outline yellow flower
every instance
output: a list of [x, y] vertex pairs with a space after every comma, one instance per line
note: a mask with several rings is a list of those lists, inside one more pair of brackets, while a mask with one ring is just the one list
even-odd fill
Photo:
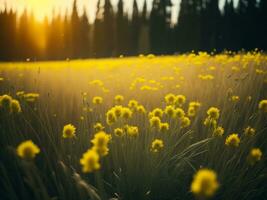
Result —
[[72, 124], [68, 124], [64, 126], [63, 129], [63, 138], [73, 138], [75, 135], [76, 129]]
[[100, 156], [104, 156], [108, 154], [109, 150], [107, 146], [110, 140], [111, 140], [111, 136], [103, 131], [101, 131], [95, 134], [93, 139], [91, 141], [93, 144], [93, 150], [95, 150]]
[[153, 117], [154, 116], [161, 118], [163, 115], [163, 110], [159, 108], [155, 108], [151, 113]]
[[10, 111], [11, 113], [11, 107], [12, 97], [8, 95], [2, 95], [4, 96], [0, 96], [0, 108], [4, 109], [5, 111], [9, 113]]
[[185, 113], [183, 109], [182, 108], [178, 108], [175, 110], [176, 116], [177, 117], [180, 119], [184, 117], [185, 115]]
[[36, 145], [30, 140], [29, 140], [22, 142], [17, 148], [17, 152], [18, 156], [21, 156], [19, 157], [26, 159], [30, 159], [28, 160], [35, 158], [36, 154], [40, 153], [40, 150], [37, 145]]
[[90, 81], [89, 84], [91, 85], [95, 85], [101, 87], [105, 86], [104, 85], [104, 83], [100, 80], [92, 80], [94, 81]]
[[114, 123], [115, 123], [116, 119], [116, 114], [115, 116], [114, 110], [109, 110], [106, 114], [106, 121], [108, 125], [110, 125]]
[[191, 192], [196, 196], [203, 199], [205, 198], [212, 197], [216, 192], [219, 187], [219, 184], [217, 178], [216, 172], [212, 171], [214, 170], [204, 169], [200, 169], [194, 176], [193, 180], [191, 184]]
[[261, 160], [262, 154], [261, 150], [258, 148], [255, 148], [251, 149], [251, 150], [247, 158], [247, 161], [252, 165], [253, 165], [257, 162]]
[[259, 109], [264, 112], [267, 112], [267, 100], [261, 100], [259, 104]]
[[165, 132], [169, 130], [169, 124], [167, 123], [161, 123], [160, 126], [160, 130], [161, 132]]
[[120, 137], [124, 136], [125, 134], [124, 130], [120, 128], [116, 128], [115, 130], [114, 128], [114, 135]]
[[226, 138], [225, 143], [225, 145], [234, 147], [238, 147], [240, 142], [240, 138], [239, 138], [238, 134], [234, 133], [230, 135]]
[[103, 130], [104, 130], [105, 127], [100, 123], [96, 123], [94, 126], [94, 127], [95, 132], [99, 132]]
[[96, 151], [99, 155], [103, 157], [104, 156], [108, 155], [109, 151], [109, 148], [106, 146], [102, 146], [96, 147], [98, 146], [94, 146], [93, 145], [92, 150]]
[[214, 119], [218, 119], [220, 114], [220, 110], [219, 109], [215, 107], [212, 107], [208, 109], [207, 113], [210, 118]]
[[201, 105], [201, 103], [196, 101], [193, 101], [189, 103], [189, 107], [191, 107], [195, 108], [196, 111]]
[[11, 109], [12, 113], [20, 113], [21, 111], [21, 107], [19, 101], [18, 101], [14, 99], [11, 101]]
[[143, 105], [139, 105], [138, 107], [137, 105], [137, 112], [142, 113], [146, 113], [146, 110]]
[[214, 76], [210, 74], [205, 75], [201, 74], [199, 74], [198, 77], [199, 79], [204, 80], [213, 80], [214, 78]]
[[182, 106], [185, 102], [186, 101], [186, 97], [183, 95], [177, 95], [176, 98], [176, 104], [177, 102], [178, 106]]
[[244, 134], [247, 136], [254, 136], [256, 131], [255, 129], [249, 126], [246, 128], [245, 127]]
[[98, 105], [103, 103], [103, 98], [98, 96], [92, 98], [94, 99], [92, 100], [93, 104], [94, 104]]
[[122, 103], [122, 102], [124, 99], [125, 98], [121, 95], [116, 95], [114, 98], [115, 103], [118, 104]]
[[148, 59], [152, 59], [156, 57], [154, 54], [148, 54], [147, 57]]
[[85, 152], [80, 160], [80, 164], [82, 165], [82, 171], [85, 173], [89, 173], [99, 169], [100, 167], [99, 158], [100, 160], [99, 156], [96, 151], [95, 151], [91, 149], [90, 149], [86, 152]]
[[132, 109], [133, 110], [135, 110], [138, 105], [138, 102], [135, 100], [130, 100], [128, 104], [128, 107]]
[[15, 93], [17, 94], [16, 95], [19, 97], [23, 97], [25, 93], [24, 91], [19, 91]]
[[25, 96], [24, 97], [26, 101], [32, 103], [30, 102], [35, 102], [39, 97], [40, 95], [37, 93], [28, 93], [23, 95]]
[[239, 96], [232, 96], [231, 99], [233, 102], [238, 102], [240, 100]]
[[181, 119], [181, 128], [185, 128], [189, 126], [190, 126], [191, 122], [189, 118], [188, 117], [184, 117], [182, 118]]
[[232, 69], [232, 71], [236, 72], [240, 71], [240, 68], [236, 66], [234, 66], [230, 69]]
[[127, 129], [127, 134], [130, 136], [135, 137], [139, 135], [139, 132], [138, 127], [134, 126], [128, 126]]
[[121, 117], [126, 120], [132, 117], [132, 112], [129, 108], [125, 107], [122, 109], [122, 113]]
[[155, 116], [154, 116], [148, 121], [150, 122], [150, 126], [153, 128], [155, 128], [159, 129], [160, 128], [161, 120], [159, 117]]
[[151, 147], [151, 151], [155, 153], [158, 153], [164, 146], [164, 145], [163, 141], [159, 139], [156, 139], [152, 142]]
[[219, 127], [216, 128], [213, 132], [213, 136], [222, 136], [224, 133], [224, 129], [223, 128], [219, 126]]
[[115, 106], [111, 109], [113, 109], [115, 114], [116, 118], [119, 118], [121, 116], [123, 109], [123, 107], [121, 106]]
[[103, 131], [101, 131], [95, 134], [93, 139], [90, 141], [92, 142], [94, 146], [99, 147], [107, 146], [111, 138], [111, 136]]
[[217, 125], [217, 122], [214, 118], [208, 117], [206, 119], [205, 117], [204, 124], [205, 126], [215, 129]]
[[165, 110], [164, 111], [166, 114], [167, 115], [170, 117], [174, 117], [176, 113], [175, 112], [175, 108], [172, 106], [166, 106]]
[[176, 101], [176, 96], [174, 94], [170, 93], [166, 95], [165, 98], [165, 102], [169, 105], [174, 105]]
[[189, 107], [187, 113], [189, 117], [194, 117], [196, 114], [196, 109], [193, 107]]

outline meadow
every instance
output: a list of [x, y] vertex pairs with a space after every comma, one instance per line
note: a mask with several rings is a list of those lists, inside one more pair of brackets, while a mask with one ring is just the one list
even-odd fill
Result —
[[248, 53], [225, 53], [214, 55], [204, 53], [169, 56], [140, 55], [139, 57], [125, 58], [78, 60], [70, 60], [58, 62], [42, 62], [0, 63], [0, 200], [19, 200], [24, 199], [45, 200], [77, 200], [82, 199], [103, 200], [107, 199], [120, 200], [185, 200], [189, 199], [204, 200], [208, 199], [225, 200], [262, 200], [267, 199], [267, 88], [267, 55], [256, 51]]

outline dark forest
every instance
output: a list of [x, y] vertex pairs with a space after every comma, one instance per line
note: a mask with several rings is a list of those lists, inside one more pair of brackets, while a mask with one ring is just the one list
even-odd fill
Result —
[[[227, 0], [222, 11], [219, 9], [218, 0], [182, 0], [180, 4], [180, 10], [177, 24], [171, 24], [171, 10], [172, 4], [170, 0], [154, 0], [151, 11], [147, 11], [147, 1], [142, 5], [143, 9], [139, 10], [136, 0], [134, 2], [131, 17], [123, 8], [124, 0], [119, 0], [116, 8], [112, 7], [110, 0], [104, 0], [104, 4], [99, 0], [97, 5], [96, 18], [93, 24], [90, 24], [85, 10], [82, 16], [78, 16], [76, 1], [74, 1], [71, 15], [62, 16], [54, 14], [52, 20], [45, 19], [42, 23], [36, 21], [33, 14], [26, 10], [20, 17], [15, 11], [6, 9], [0, 13], [0, 60], [4, 61], [13, 60], [63, 60], [68, 59], [91, 58], [123, 56], [132, 56], [151, 53], [158, 55], [184, 53], [193, 51], [221, 52], [226, 50], [237, 51], [243, 50], [248, 51], [258, 48], [260, 50], [267, 50], [267, 0], [240, 0], [236, 8], [232, 0]], [[35, 37], [32, 35], [39, 35], [43, 37]]]

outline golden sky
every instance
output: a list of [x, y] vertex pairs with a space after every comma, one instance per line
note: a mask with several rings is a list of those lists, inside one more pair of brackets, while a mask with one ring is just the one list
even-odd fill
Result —
[[[52, 11], [54, 10], [57, 12], [65, 12], [66, 10], [71, 11], [72, 5], [73, 0], [0, 0], [0, 9], [4, 9], [5, 3], [10, 9], [10, 7], [14, 8], [20, 13], [22, 13], [25, 7], [33, 11], [33, 12], [38, 20], [41, 20], [45, 17], [43, 16], [47, 16], [51, 17], [52, 15]], [[98, 0], [77, 0], [79, 12], [82, 13], [83, 8], [85, 7], [91, 22], [94, 20], [95, 15], [95, 11], [96, 5]], [[175, 22], [177, 18], [179, 6], [181, 0], [172, 0], [173, 4], [174, 4], [173, 9], [173, 17], [172, 15], [173, 22]], [[133, 0], [124, 0], [125, 4], [125, 10], [131, 11]], [[142, 7], [144, 0], [137, 0], [139, 8], [143, 8]], [[152, 8], [151, 7], [151, 4], [153, 0], [147, 0], [148, 4], [148, 9]], [[118, 0], [111, 0], [114, 6], [117, 4]], [[220, 0], [220, 7], [222, 7], [225, 0]]]

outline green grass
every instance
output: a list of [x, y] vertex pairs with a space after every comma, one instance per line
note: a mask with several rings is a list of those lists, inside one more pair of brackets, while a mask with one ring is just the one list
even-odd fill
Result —
[[[0, 95], [8, 94], [20, 101], [22, 112], [18, 114], [7, 113], [0, 109], [0, 200], [15, 200], [28, 199], [43, 200], [114, 199], [137, 200], [145, 199], [150, 200], [177, 200], [196, 199], [190, 191], [190, 186], [194, 175], [199, 168], [209, 168], [217, 173], [220, 186], [213, 199], [230, 200], [267, 200], [267, 162], [266, 157], [267, 151], [266, 126], [267, 114], [258, 109], [259, 102], [267, 97], [266, 82], [267, 56], [255, 52], [244, 55], [223, 55], [211, 56], [203, 54], [197, 56], [193, 54], [169, 57], [108, 59], [62, 62], [24, 63], [0, 63], [0, 75], [3, 79], [0, 83]], [[164, 96], [169, 93], [186, 95], [187, 101], [182, 107], [186, 112], [190, 101], [200, 101], [201, 106], [195, 117], [191, 118], [191, 125], [185, 129], [181, 127], [178, 119], [172, 119], [164, 115], [161, 122], [169, 122], [170, 128], [165, 134], [150, 128], [148, 113], [156, 107], [165, 108]], [[112, 134], [112, 139], [109, 145], [109, 154], [101, 159], [101, 169], [92, 173], [86, 174], [82, 172], [79, 161], [85, 151], [92, 146], [90, 141], [95, 133], [93, 125], [100, 121], [105, 127], [105, 132]], [[117, 93], [124, 96], [123, 106], [127, 106], [129, 100], [135, 99], [146, 108], [147, 114], [134, 113], [132, 118], [126, 122], [119, 121], [110, 126], [106, 122], [106, 113], [114, 104], [114, 97]], [[207, 115], [206, 111], [213, 105], [221, 110], [218, 124], [226, 130], [222, 137], [213, 137], [211, 129], [202, 124]], [[27, 161], [19, 158], [16, 153], [16, 146], [30, 138], [42, 150], [33, 161]], [[127, 136], [120, 138], [113, 134], [114, 128], [123, 127], [125, 123], [139, 127], [139, 136], [135, 138]], [[262, 159], [252, 166], [247, 163], [247, 156], [253, 147], [260, 148], [263, 153]], [[62, 128], [70, 122], [77, 127], [76, 138], [70, 139], [62, 139]], [[225, 138], [235, 131], [241, 138], [240, 146], [236, 148], [225, 146]], [[34, 102], [29, 103], [15, 94], [19, 91], [39, 93], [40, 97]], [[158, 153], [152, 153], [150, 149], [151, 143], [156, 137], [164, 140], [164, 149]], [[255, 137], [244, 136], [244, 129], [248, 126], [256, 128]], [[100, 105], [92, 105], [93, 96], [101, 96], [105, 101]], [[203, 80], [198, 78], [198, 74], [214, 76], [214, 80]], [[104, 85], [100, 86], [89, 84], [93, 80], [101, 80]], [[144, 85], [154, 87], [156, 91], [139, 89]], [[238, 95], [240, 99], [237, 103], [230, 100], [233, 95]], [[146, 81], [134, 81], [141, 76]], [[87, 91], [87, 95], [81, 94]], [[83, 116], [84, 120], [79, 119]]]

